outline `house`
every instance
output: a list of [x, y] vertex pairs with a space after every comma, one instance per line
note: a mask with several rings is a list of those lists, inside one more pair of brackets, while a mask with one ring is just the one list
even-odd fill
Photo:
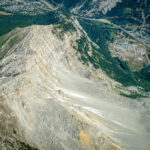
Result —
[[124, 44], [127, 44], [127, 41], [123, 41], [120, 43]]

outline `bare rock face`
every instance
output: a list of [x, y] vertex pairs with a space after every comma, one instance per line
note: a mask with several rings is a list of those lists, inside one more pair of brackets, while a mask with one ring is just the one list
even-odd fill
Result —
[[[6, 54], [0, 62], [0, 106], [10, 110], [9, 114], [15, 118], [10, 120], [12, 125], [11, 125], [4, 129], [14, 134], [2, 135], [3, 129], [0, 129], [0, 140], [2, 144], [2, 149], [11, 149], [30, 148], [44, 150], [75, 150], [104, 150], [139, 149], [143, 148], [148, 150], [149, 146], [149, 134], [147, 134], [147, 130], [149, 130], [149, 117], [143, 118], [144, 114], [147, 113], [145, 108], [146, 102], [144, 106], [139, 102], [132, 102], [128, 99], [112, 94], [108, 91], [107, 82], [111, 82], [104, 74], [100, 75], [100, 72], [96, 74], [91, 65], [85, 66], [79, 60], [75, 49], [73, 48], [76, 44], [76, 40], [82, 37], [83, 32], [78, 23], [76, 21], [76, 32], [67, 32], [62, 34], [61, 29], [57, 28], [59, 25], [39, 26], [35, 25], [30, 27], [14, 29], [13, 31], [5, 35], [6, 42], [2, 45], [1, 52], [6, 52]], [[4, 116], [0, 116], [2, 126], [8, 125], [3, 121]], [[10, 137], [9, 144], [4, 140], [6, 135], [6, 138]], [[146, 124], [141, 124], [141, 119], [147, 120]], [[140, 141], [144, 144], [141, 146]], [[103, 78], [98, 80], [100, 76]], [[13, 145], [15, 140], [16, 145]], [[11, 42], [15, 39], [15, 42]]]
[[[105, 3], [102, 7], [102, 11], [104, 15], [105, 14], [109, 11], [111, 11], [111, 9], [115, 7], [118, 2], [122, 2], [122, 0], [111, 0], [106, 3], [105, 2], [104, 0], [100, 5], [102, 5], [104, 3]], [[102, 6], [100, 6], [100, 7], [101, 7]]]
[[[95, 128], [91, 123], [83, 120], [82, 115], [81, 116], [72, 108], [73, 102], [67, 102], [72, 96], [64, 92], [68, 86], [74, 86], [71, 88], [78, 88], [71, 83], [73, 78], [76, 77], [70, 71], [77, 66], [72, 66], [71, 63], [67, 63], [67, 61], [72, 61], [66, 59], [68, 51], [72, 51], [72, 47], [69, 45], [72, 38], [71, 35], [65, 35], [65, 39], [62, 41], [52, 33], [53, 26], [33, 26], [22, 29], [17, 29], [6, 35], [7, 41], [2, 47], [3, 51], [5, 51], [9, 48], [10, 50], [2, 60], [1, 62], [0, 95], [0, 106], [5, 108], [6, 113], [1, 110], [2, 115], [0, 119], [2, 120], [0, 133], [2, 149], [30, 149], [28, 148], [37, 149], [53, 150], [74, 149], [80, 150], [87, 149], [120, 149], [115, 142], [102, 132], [98, 132], [98, 127]], [[19, 40], [14, 44], [10, 44], [14, 38]], [[84, 69], [79, 62], [78, 66]], [[82, 80], [80, 76], [76, 80]], [[3, 129], [4, 125], [9, 125]], [[10, 117], [5, 117], [5, 114]], [[11, 48], [7, 46], [11, 45]]]
[[31, 15], [40, 14], [54, 9], [54, 6], [49, 3], [46, 2], [48, 1], [42, 0], [31, 0], [33, 1], [27, 0], [3, 0], [5, 1], [0, 1], [0, 7], [6, 11], [8, 11], [12, 13], [16, 13], [20, 14], [29, 15], [29, 14]]
[[72, 10], [72, 12], [77, 14], [81, 14], [92, 17], [92, 16], [101, 12], [101, 13], [105, 15], [106, 13], [116, 6], [118, 2], [122, 2], [122, 0], [88, 0], [81, 3], [78, 3]]
[[[150, 103], [148, 98], [141, 98], [135, 100], [118, 95], [120, 91], [128, 95], [130, 90], [137, 93], [145, 89], [134, 85], [126, 87], [112, 78], [108, 77], [108, 73], [115, 75], [111, 72], [105, 73], [104, 68], [108, 70], [114, 67], [113, 65], [107, 68], [108, 64], [116, 63], [118, 65], [115, 60], [108, 61], [102, 52], [106, 50], [102, 45], [110, 43], [104, 40], [108, 36], [95, 36], [96, 32], [101, 32], [107, 28], [111, 31], [114, 28], [125, 31], [122, 27], [119, 27], [106, 18], [99, 19], [89, 18], [87, 16], [92, 17], [97, 15], [104, 16], [119, 3], [124, 2], [121, 0], [92, 0], [70, 1], [66, 0], [62, 1], [52, 0], [4, 0], [0, 2], [0, 18], [4, 19], [2, 29], [6, 29], [5, 24], [5, 18], [9, 23], [8, 14], [12, 28], [1, 33], [0, 40], [0, 150], [96, 150], [149, 150], [150, 144]], [[92, 22], [100, 25], [89, 35], [91, 28], [86, 28], [91, 27]], [[131, 76], [133, 78], [135, 74], [128, 76], [121, 76], [131, 72], [121, 71], [125, 73], [120, 75], [119, 68], [115, 69], [122, 78]], [[150, 15], [145, 16], [146, 11], [143, 10], [142, 16], [145, 21]], [[129, 8], [125, 8], [129, 14], [132, 12]], [[21, 17], [16, 21], [11, 21], [16, 17]], [[101, 30], [97, 30], [100, 26], [104, 26]], [[101, 64], [107, 62], [102, 69]], [[105, 42], [99, 45], [98, 41]], [[25, 17], [27, 21], [22, 23]], [[145, 0], [145, 5], [149, 2]], [[30, 24], [30, 18], [33, 19]], [[41, 17], [45, 18], [40, 21]]]

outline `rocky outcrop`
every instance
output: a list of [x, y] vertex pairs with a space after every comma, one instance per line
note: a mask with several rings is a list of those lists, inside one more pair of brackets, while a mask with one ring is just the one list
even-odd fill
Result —
[[[100, 63], [107, 61], [102, 53], [105, 49], [101, 48], [95, 42], [100, 40], [104, 41], [102, 37], [92, 41], [84, 28], [84, 25], [80, 25], [76, 17], [67, 12], [66, 8], [77, 14], [94, 17], [97, 14], [102, 16], [116, 6], [122, 0], [90, 0], [75, 2], [70, 6], [71, 1], [65, 1], [61, 6], [61, 1], [58, 5], [54, 0], [50, 1], [44, 0], [12, 0], [0, 1], [0, 6], [2, 10], [0, 13], [4, 19], [10, 15], [18, 17], [12, 13], [22, 14], [18, 16], [23, 17], [23, 14], [28, 15], [32, 15], [33, 19], [36, 15], [50, 11], [55, 12], [50, 15], [46, 15], [44, 22], [38, 23], [35, 18], [32, 23], [26, 24], [31, 26], [19, 28], [14, 27], [20, 26], [20, 19], [13, 27], [7, 30], [7, 34], [2, 33], [0, 40], [0, 150], [18, 150], [22, 149], [47, 150], [121, 150], [125, 149], [134, 150], [149, 150], [150, 145], [149, 141], [150, 137], [150, 114], [149, 116], [150, 104], [148, 99], [141, 99], [135, 100], [123, 97], [117, 93], [121, 91], [128, 94], [129, 90], [137, 91], [143, 88], [132, 86], [127, 88], [110, 78], [101, 67]], [[111, 22], [104, 19], [99, 19], [109, 28], [106, 24]], [[87, 20], [88, 25], [97, 20], [95, 19], [89, 19], [91, 22]], [[57, 11], [52, 11], [60, 7], [64, 8]], [[88, 17], [81, 17], [78, 19], [88, 19]], [[98, 64], [99, 67], [94, 67], [94, 64]], [[30, 24], [43, 24], [41, 25], [32, 25]], [[101, 58], [103, 61], [96, 61]], [[37, 17], [38, 21], [42, 17]], [[113, 64], [110, 60], [108, 64]], [[8, 31], [14, 28], [11, 32]]]
[[[53, 26], [34, 26], [21, 29], [17, 29], [6, 35], [6, 42], [2, 46], [2, 50], [7, 52], [0, 63], [1, 68], [0, 73], [1, 74], [0, 81], [0, 106], [5, 107], [6, 113], [0, 111], [3, 114], [0, 133], [1, 133], [1, 137], [2, 149], [14, 149], [35, 147], [39, 149], [51, 150], [74, 149], [100, 149], [98, 148], [107, 149], [120, 149], [114, 141], [101, 132], [90, 123], [83, 119], [75, 110], [71, 109], [72, 103], [69, 104], [66, 99], [69, 99], [73, 96], [70, 96], [61, 89], [67, 88], [67, 83], [70, 86], [69, 80], [72, 81], [73, 75], [70, 71], [77, 68], [70, 63], [71, 59], [67, 59], [69, 56], [73, 58], [71, 51], [73, 50], [70, 44], [72, 37], [66, 34], [62, 41], [52, 33]], [[7, 126], [5, 130], [10, 133], [3, 135], [2, 127], [6, 125]], [[77, 67], [84, 69], [81, 63], [76, 63]], [[8, 117], [14, 116], [14, 119], [8, 119], [4, 114], [11, 115]], [[75, 65], [76, 58], [71, 62]], [[6, 51], [8, 47], [10, 51]], [[78, 77], [82, 82], [81, 77]], [[12, 43], [13, 39], [16, 41]], [[80, 71], [76, 74], [80, 74]], [[9, 121], [11, 125], [8, 124]], [[8, 144], [6, 140], [8, 139]]]
[[[104, 76], [103, 72], [99, 71], [95, 72], [91, 65], [83, 65], [79, 60], [77, 52], [74, 48], [77, 39], [81, 38], [82, 34], [84, 33], [78, 23], [74, 23], [76, 31], [67, 32], [63, 32], [59, 25], [38, 26], [34, 25], [29, 27], [16, 29], [4, 36], [5, 41], [1, 46], [1, 51], [4, 55], [0, 62], [0, 106], [6, 105], [6, 109], [10, 110], [10, 114], [16, 118], [17, 122], [11, 122], [12, 125], [7, 128], [11, 133], [16, 128], [18, 128], [14, 131], [17, 135], [13, 136], [9, 146], [16, 141], [25, 142], [20, 146], [34, 147], [43, 150], [61, 150], [65, 149], [90, 150], [108, 149], [106, 150], [134, 149], [138, 150], [141, 144], [135, 142], [142, 141], [146, 150], [149, 147], [148, 142], [149, 136], [146, 132], [145, 126], [138, 121], [141, 119], [141, 110], [143, 115], [146, 110], [142, 110], [147, 104], [143, 105], [136, 102], [132, 102], [128, 99], [112, 94], [108, 90], [107, 84], [108, 80]], [[2, 149], [6, 149], [7, 145], [4, 141]], [[15, 144], [15, 149], [19, 149], [20, 145]], [[8, 124], [3, 121], [5, 117], [1, 119], [4, 123], [3, 127]], [[5, 136], [11, 138], [13, 134]], [[4, 130], [0, 130], [1, 135], [3, 136], [2, 131]], [[102, 77], [100, 81], [99, 77]]]
[[79, 3], [75, 6], [77, 7], [72, 8], [72, 12], [77, 14], [84, 15], [91, 17], [101, 13], [105, 15], [106, 13], [116, 6], [118, 2], [122, 2], [122, 0], [88, 0], [81, 3]]
[[31, 15], [40, 14], [54, 9], [54, 6], [49, 3], [46, 2], [48, 1], [42, 0], [31, 0], [33, 1], [27, 0], [17, 0], [9, 1], [11, 0], [7, 0], [3, 1], [0, 1], [0, 7], [6, 11], [13, 13], [28, 15]]

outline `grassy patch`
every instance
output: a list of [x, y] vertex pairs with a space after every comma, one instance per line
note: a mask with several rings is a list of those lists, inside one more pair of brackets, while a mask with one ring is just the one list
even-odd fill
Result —
[[147, 96], [143, 94], [145, 93], [141, 94], [139, 92], [131, 91], [130, 94], [127, 94], [123, 92], [120, 92], [120, 96], [121, 95], [125, 97], [134, 99], [141, 98], [146, 98]]
[[[5, 56], [10, 49], [11, 48], [19, 41], [19, 36], [17, 35], [9, 40], [7, 36], [7, 34], [5, 38], [3, 35], [3, 38], [0, 38], [0, 60]], [[8, 42], [6, 46], [4, 47], [6, 48], [1, 49], [1, 48], [5, 42], [7, 42], [8, 39]]]
[[68, 32], [72, 32], [76, 31], [75, 27], [74, 26], [71, 22], [66, 22], [68, 23], [65, 23], [58, 25], [55, 27], [54, 28], [54, 29], [56, 32], [60, 30], [61, 30], [60, 33], [62, 34]]

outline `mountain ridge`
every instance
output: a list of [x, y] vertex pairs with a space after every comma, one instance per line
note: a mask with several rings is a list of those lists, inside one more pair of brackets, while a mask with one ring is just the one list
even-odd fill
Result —
[[[140, 71], [135, 72], [131, 70], [134, 65], [118, 56], [114, 58], [111, 49], [115, 43], [127, 50], [126, 45], [134, 42], [135, 46], [139, 46], [137, 41], [111, 24], [110, 21], [115, 24], [128, 31], [126, 26], [120, 25], [107, 14], [99, 13], [101, 21], [93, 20], [85, 15], [87, 19], [82, 18], [80, 14], [73, 14], [69, 11], [74, 7], [70, 7], [70, 2], [66, 0], [63, 5], [57, 1], [34, 1], [32, 6], [31, 1], [22, 0], [18, 6], [15, 0], [12, 2], [6, 1], [0, 3], [1, 10], [12, 14], [6, 15], [0, 15], [0, 76], [0, 112], [0, 144], [2, 149], [22, 149], [61, 150], [65, 149], [90, 150], [97, 150], [102, 149], [113, 150], [122, 150], [126, 149], [133, 150], [149, 150], [150, 124], [149, 82], [148, 65], [145, 67], [139, 65]], [[119, 5], [124, 5], [124, 1], [117, 3], [116, 8]], [[72, 6], [76, 6], [77, 0], [72, 2]], [[54, 10], [47, 6], [51, 4]], [[22, 6], [30, 6], [25, 8], [21, 10]], [[39, 5], [45, 9], [38, 8]], [[9, 7], [5, 6], [9, 2]]]

